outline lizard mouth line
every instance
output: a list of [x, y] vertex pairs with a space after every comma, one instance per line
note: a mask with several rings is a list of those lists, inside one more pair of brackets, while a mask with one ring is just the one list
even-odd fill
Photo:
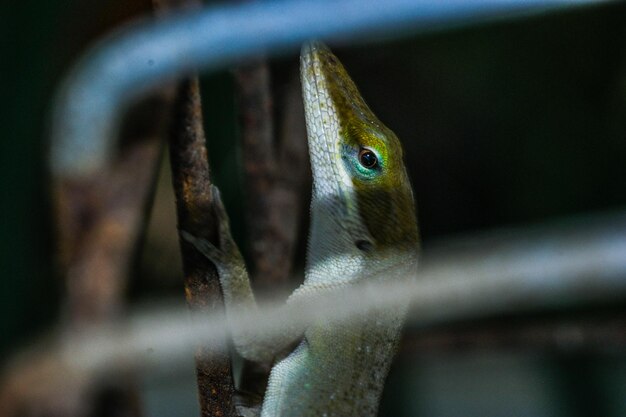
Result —
[[309, 115], [306, 126], [311, 133], [311, 140], [316, 142], [315, 148], [324, 150], [311, 155], [311, 159], [315, 164], [314, 169], [329, 171], [324, 177], [334, 178], [334, 181], [329, 181], [325, 186], [331, 186], [335, 189], [331, 193], [344, 202], [349, 198], [348, 194], [351, 181], [341, 165], [343, 163], [340, 157], [340, 131], [342, 123], [330, 90], [333, 86], [327, 81], [332, 75], [324, 64], [327, 55], [332, 53], [324, 45], [317, 42], [313, 42], [304, 46], [302, 53], [303, 67], [308, 69], [302, 73], [302, 77], [305, 97], [312, 95], [311, 99], [305, 99], [305, 103], [309, 103]]

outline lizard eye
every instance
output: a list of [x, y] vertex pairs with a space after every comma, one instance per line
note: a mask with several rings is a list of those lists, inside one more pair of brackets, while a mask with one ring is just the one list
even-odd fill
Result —
[[361, 165], [366, 168], [371, 169], [375, 168], [378, 164], [378, 158], [372, 150], [368, 149], [362, 149], [359, 153], [358, 158]]

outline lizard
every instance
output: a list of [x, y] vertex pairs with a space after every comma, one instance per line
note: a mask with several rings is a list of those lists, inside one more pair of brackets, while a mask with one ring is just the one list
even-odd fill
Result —
[[[404, 165], [402, 147], [396, 135], [373, 114], [343, 66], [327, 46], [315, 40], [304, 45], [301, 54], [301, 78], [313, 184], [310, 212], [311, 217], [304, 282], [288, 299], [287, 303], [326, 290], [341, 288], [367, 280], [383, 280], [412, 275], [417, 267], [419, 236], [412, 188]], [[288, 331], [278, 340], [262, 340], [259, 336], [233, 331], [232, 337], [236, 350], [247, 360], [273, 363], [261, 411], [261, 417], [353, 416], [372, 417], [376, 415], [385, 379], [400, 336], [400, 331], [407, 305], [398, 305], [352, 323], [316, 323], [307, 328]], [[253, 311], [257, 308], [243, 258], [230, 234], [228, 215], [214, 186], [215, 210], [219, 231], [218, 246], [182, 231], [183, 236], [216, 265], [223, 294], [227, 317], [236, 310]], [[384, 272], [396, 267], [394, 274]]]

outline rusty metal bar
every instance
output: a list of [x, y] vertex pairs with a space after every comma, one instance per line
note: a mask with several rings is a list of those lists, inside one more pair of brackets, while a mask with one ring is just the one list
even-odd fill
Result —
[[[213, 199], [201, 112], [201, 105], [198, 81], [196, 77], [182, 83], [179, 89], [169, 150], [172, 169], [172, 178], [175, 192], [178, 223], [179, 229], [190, 231], [196, 235], [215, 242], [217, 226], [212, 209]], [[198, 345], [195, 354], [197, 379], [202, 416], [236, 416], [232, 398], [234, 391], [230, 360], [224, 344], [220, 346], [210, 346]], [[187, 303], [192, 312], [208, 316], [222, 310], [222, 300], [217, 273], [213, 264], [205, 257], [200, 254], [188, 243], [180, 239], [184, 273], [185, 293]]]

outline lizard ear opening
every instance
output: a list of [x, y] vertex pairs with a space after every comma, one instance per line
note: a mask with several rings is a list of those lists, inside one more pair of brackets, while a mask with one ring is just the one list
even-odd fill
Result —
[[373, 243], [367, 240], [357, 240], [355, 243], [356, 247], [360, 250], [366, 252], [368, 252], [372, 250], [373, 248]]

